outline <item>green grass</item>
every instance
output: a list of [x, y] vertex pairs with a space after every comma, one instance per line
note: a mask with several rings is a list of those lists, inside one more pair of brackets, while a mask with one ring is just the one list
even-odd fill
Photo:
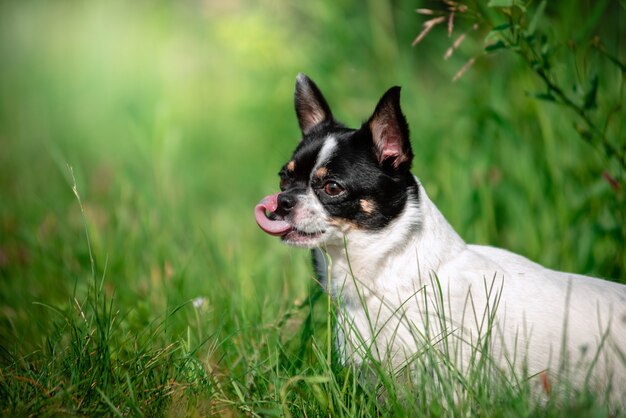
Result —
[[[462, 383], [467, 397], [456, 404], [450, 367], [432, 364], [416, 383], [374, 371], [386, 394], [359, 382], [359, 372], [339, 365], [328, 344], [328, 301], [318, 288], [305, 251], [287, 248], [258, 230], [251, 214], [256, 201], [278, 188], [277, 173], [299, 138], [291, 100], [295, 74], [303, 70], [320, 85], [339, 119], [354, 127], [369, 116], [379, 96], [391, 85], [403, 85], [403, 107], [411, 127], [415, 156], [414, 169], [437, 205], [466, 240], [505, 247], [554, 268], [626, 281], [623, 214], [624, 185], [616, 192], [601, 174], [624, 175], [595, 148], [577, 137], [573, 116], [551, 103], [529, 97], [542, 86], [518, 58], [504, 54], [482, 56], [458, 82], [450, 81], [467, 59], [483, 50], [481, 36], [471, 36], [447, 62], [442, 57], [450, 42], [442, 31], [429, 35], [416, 49], [409, 46], [423, 23], [412, 2], [334, 2], [326, 4], [277, 2], [186, 2], [176, 6], [161, 2], [0, 2], [0, 409], [5, 416], [112, 415], [204, 416], [208, 415], [375, 416], [397, 415], [568, 416], [606, 416], [596, 396], [568, 394], [543, 403], [534, 398], [526, 384], [505, 384], [489, 366], [480, 366]], [[593, 26], [623, 58], [624, 8], [613, 4]], [[568, 39], [584, 18], [577, 7], [556, 8], [550, 32]], [[623, 100], [623, 77], [608, 68], [600, 80], [599, 101]], [[576, 71], [563, 60], [558, 68], [568, 81]], [[616, 139], [622, 148], [626, 142], [621, 124]], [[424, 368], [436, 359], [430, 354], [423, 357]]]

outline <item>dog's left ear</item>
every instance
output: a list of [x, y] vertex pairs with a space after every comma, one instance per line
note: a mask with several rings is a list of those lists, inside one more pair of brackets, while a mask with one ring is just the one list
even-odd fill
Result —
[[413, 156], [410, 143], [408, 125], [400, 107], [400, 87], [395, 86], [389, 89], [380, 100], [373, 114], [370, 118], [367, 123], [372, 135], [374, 146], [374, 150], [380, 165], [389, 164], [395, 169], [406, 168], [410, 168], [411, 163]]

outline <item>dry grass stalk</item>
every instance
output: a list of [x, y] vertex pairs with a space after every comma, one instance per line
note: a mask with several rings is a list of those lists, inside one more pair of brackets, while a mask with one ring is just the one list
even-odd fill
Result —
[[425, 36], [429, 33], [432, 28], [438, 24], [442, 23], [446, 19], [445, 16], [441, 16], [429, 20], [423, 23], [423, 29], [420, 33], [415, 39], [412, 43], [412, 47], [416, 45], [423, 40]]
[[458, 80], [474, 63], [476, 59], [477, 58], [471, 58], [455, 75], [452, 80], [454, 82]]
[[466, 33], [464, 33], [457, 37], [457, 38], [452, 45], [452, 46], [449, 47], [444, 56], [444, 60], [447, 60], [460, 45], [466, 37]]

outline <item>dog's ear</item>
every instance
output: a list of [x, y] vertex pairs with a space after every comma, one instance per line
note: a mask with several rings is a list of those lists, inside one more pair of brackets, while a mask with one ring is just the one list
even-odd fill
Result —
[[374, 146], [374, 150], [380, 165], [389, 164], [395, 169], [406, 168], [410, 168], [411, 163], [413, 156], [410, 143], [408, 125], [400, 107], [400, 87], [395, 86], [389, 89], [379, 101], [373, 114], [367, 122], [368, 127], [372, 135]]
[[314, 82], [305, 75], [301, 73], [296, 77], [295, 94], [295, 108], [300, 128], [304, 136], [309, 134], [315, 127], [324, 122], [332, 119], [332, 115], [331, 110], [321, 92]]

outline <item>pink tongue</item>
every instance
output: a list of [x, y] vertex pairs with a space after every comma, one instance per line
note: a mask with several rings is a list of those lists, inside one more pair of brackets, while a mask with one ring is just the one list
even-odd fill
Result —
[[266, 217], [266, 211], [271, 213], [275, 212], [278, 206], [277, 198], [280, 193], [275, 193], [275, 194], [267, 196], [260, 201], [256, 206], [254, 211], [255, 215], [255, 219], [260, 228], [265, 232], [271, 235], [278, 236], [283, 236], [292, 229], [290, 224], [283, 220], [272, 220]]

